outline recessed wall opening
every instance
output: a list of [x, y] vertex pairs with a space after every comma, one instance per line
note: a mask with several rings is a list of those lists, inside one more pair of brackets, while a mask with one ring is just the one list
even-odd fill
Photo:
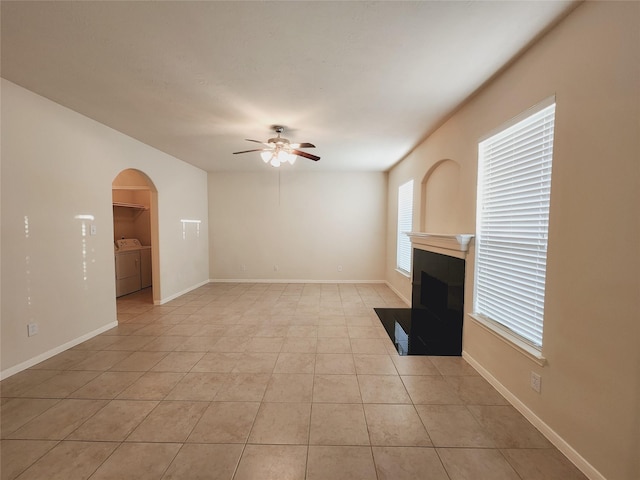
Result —
[[121, 297], [150, 289], [151, 295], [140, 298], [150, 298], [153, 303], [160, 303], [160, 277], [159, 272], [157, 190], [151, 179], [143, 172], [133, 169], [126, 169], [119, 173], [112, 183], [114, 249], [116, 297]]
[[421, 185], [421, 206], [420, 231], [437, 233], [452, 232], [459, 230], [460, 218], [459, 192], [460, 184], [460, 166], [456, 161], [449, 159], [443, 159], [434, 164], [425, 175]]

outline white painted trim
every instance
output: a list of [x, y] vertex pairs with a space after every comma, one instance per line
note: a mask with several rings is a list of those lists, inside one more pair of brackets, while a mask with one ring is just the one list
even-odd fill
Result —
[[465, 360], [502, 395], [515, 408], [530, 422], [555, 446], [586, 476], [591, 480], [606, 480], [606, 478], [555, 431], [531, 410], [517, 397], [503, 385], [487, 370], [483, 367], [470, 355], [466, 351], [462, 351], [462, 355]]
[[248, 279], [210, 279], [209, 283], [282, 283], [303, 284], [305, 283], [314, 284], [383, 284], [387, 282], [384, 280], [322, 280], [300, 279]]
[[404, 297], [392, 284], [385, 280], [385, 284], [402, 300], [410, 307], [411, 305], [411, 301]]
[[486, 319], [479, 315], [472, 313], [467, 313], [468, 317], [472, 320], [479, 326], [518, 352], [539, 365], [540, 366], [545, 366], [547, 362], [546, 359], [539, 350], [522, 340], [507, 329], [496, 322]]
[[210, 283], [210, 280], [205, 280], [188, 288], [170, 296], [165, 298], [160, 299], [160, 301], [154, 301], [154, 305], [163, 305], [177, 298], [194, 290]]
[[29, 368], [75, 346], [104, 332], [118, 326], [118, 322], [114, 321], [106, 325], [95, 330], [56, 347], [14, 366], [0, 372], [0, 380], [3, 380], [13, 375]]
[[458, 258], [465, 259], [469, 248], [470, 241], [474, 238], [475, 234], [440, 234], [421, 232], [407, 232], [406, 235], [408, 235], [411, 241], [412, 247], [428, 251], [435, 251], [440, 254], [442, 250], [446, 250], [446, 255], [454, 256]]
[[395, 268], [395, 271], [400, 274], [409, 279], [411, 278], [411, 272], [407, 272], [399, 268]]

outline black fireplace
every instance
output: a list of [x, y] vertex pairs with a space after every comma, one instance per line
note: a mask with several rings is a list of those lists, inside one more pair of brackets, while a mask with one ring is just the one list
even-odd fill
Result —
[[414, 248], [413, 255], [412, 303], [411, 309], [375, 309], [387, 332], [401, 355], [441, 355], [446, 356], [461, 355], [464, 299], [465, 260], [459, 258]]

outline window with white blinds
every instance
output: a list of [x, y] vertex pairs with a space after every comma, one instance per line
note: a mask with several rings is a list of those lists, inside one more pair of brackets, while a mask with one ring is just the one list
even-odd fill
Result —
[[475, 314], [501, 325], [540, 351], [542, 343], [549, 209], [554, 131], [555, 100], [551, 99], [525, 118], [479, 143], [479, 162], [476, 241], [476, 265], [474, 305]]
[[398, 216], [397, 239], [397, 269], [408, 274], [411, 268], [411, 245], [410, 238], [405, 234], [412, 231], [413, 203], [413, 179], [399, 186], [398, 195]]

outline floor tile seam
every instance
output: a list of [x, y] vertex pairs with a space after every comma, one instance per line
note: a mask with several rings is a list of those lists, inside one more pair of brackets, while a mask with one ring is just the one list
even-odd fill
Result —
[[416, 405], [411, 402], [390, 402], [376, 401], [364, 402], [359, 402], [365, 405], [370, 405], [391, 406], [395, 405], [400, 406], [407, 406], [409, 405], [415, 407], [415, 406]]
[[440, 373], [441, 376], [448, 378], [463, 378], [461, 377], [468, 378], [483, 378], [481, 375], [477, 374], [466, 374], [462, 373], [460, 374], [444, 373]]
[[[372, 431], [369, 425], [369, 421], [367, 419], [366, 411], [363, 403], [362, 408], [363, 414], [367, 431], [370, 447], [371, 448]], [[373, 450], [371, 449], [371, 454], [373, 459]], [[376, 477], [377, 475], [377, 469], [375, 469], [376, 473]], [[374, 466], [375, 464], [375, 459], [374, 461]]]
[[207, 403], [209, 404], [214, 402], [214, 400], [209, 400], [193, 399], [189, 400], [177, 399], [165, 399], [163, 400], [158, 400], [159, 404], [164, 403], [181, 403], [179, 402], [186, 403]]
[[56, 402], [46, 409], [24, 423], [15, 429], [9, 432], [0, 432], [0, 439], [11, 439], [6, 437], [15, 433], [29, 423], [35, 420], [55, 406], [59, 404], [63, 399], [49, 399], [45, 398], [44, 400], [57, 400]]
[[[166, 466], [163, 470], [158, 478], [161, 479], [163, 478], [170, 466], [175, 460], [179, 452], [183, 448], [184, 444], [183, 442], [173, 456], [170, 462], [168, 462]], [[117, 450], [126, 444], [122, 441], [119, 446], [114, 449], [111, 453], [91, 474], [88, 478], [88, 480], [92, 479], [91, 478], [107, 461]], [[162, 443], [177, 444], [181, 442], [164, 442]], [[142, 444], [148, 444], [152, 442], [138, 442]], [[126, 445], [131, 445], [135, 442], [131, 442]]]
[[[247, 443], [243, 443], [245, 444], [242, 444], [242, 448], [240, 454], [237, 459], [231, 476], [230, 478], [231, 480], [235, 478], [237, 472], [241, 461], [244, 455], [246, 448]], [[177, 458], [177, 454], [176, 456], [172, 462]], [[184, 443], [180, 450], [184, 447]]]
[[[200, 421], [211, 404], [211, 401], [202, 401], [198, 402], [194, 401], [187, 401], [193, 403], [207, 403], [208, 405], [204, 408], [202, 410], [196, 421], [193, 424], [189, 432], [185, 437], [183, 441], [177, 443], [182, 443], [184, 445], [193, 432]], [[134, 443], [134, 441], [128, 441], [129, 438], [140, 425], [142, 425], [147, 418], [164, 402], [178, 402], [180, 401], [165, 400], [158, 402], [158, 403], [145, 417], [145, 418], [134, 427], [129, 434], [123, 441], [123, 443], [126, 442]], [[163, 442], [160, 441], [156, 442], [150, 442], [153, 443], [175, 443], [177, 442]], [[139, 443], [150, 443], [148, 442], [136, 442]]]
[[182, 375], [180, 378], [166, 394], [160, 398], [133, 398], [121, 397], [125, 391], [133, 385], [143, 377], [147, 373], [159, 373], [157, 374], [166, 373], [174, 373], [179, 374], [182, 372], [153, 372], [147, 371], [135, 381], [118, 394], [114, 400], [140, 401], [164, 401], [171, 392], [185, 377], [186, 373], [182, 373]]
[[[40, 398], [36, 400], [58, 400], [58, 401], [45, 410], [44, 410], [15, 429], [8, 433], [2, 432], [2, 439], [5, 439], [4, 435], [10, 435], [16, 432], [29, 423], [30, 423], [38, 418], [43, 415], [57, 405], [63, 400], [66, 400], [66, 398], [60, 398], [62, 399], [54, 398]], [[101, 400], [103, 399], [98, 399]], [[15, 439], [18, 440], [20, 439]], [[32, 439], [27, 439], [30, 440]]]
[[469, 445], [460, 444], [438, 443], [434, 442], [434, 447], [438, 448], [451, 449], [485, 449], [490, 450], [499, 448], [488, 436], [486, 437], [493, 445], [489, 445], [467, 444]]
[[[119, 399], [118, 396], [122, 393], [140, 378], [143, 376], [141, 375], [128, 385], [123, 388], [123, 389], [116, 393], [112, 396], [107, 397], [105, 396], [101, 397], [95, 396], [97, 397], [89, 397], [73, 396], [77, 391], [72, 393], [68, 396], [63, 398], [62, 400], [92, 400], [90, 401], [99, 400], [106, 400], [110, 401], [115, 400], [144, 400], [142, 399], [125, 399], [127, 398]], [[144, 373], [142, 372], [120, 372], [123, 373]]]
[[435, 447], [435, 444], [431, 435], [427, 426], [424, 422], [415, 404], [412, 402], [411, 404], [413, 409], [427, 435], [428, 438], [431, 445]]
[[[307, 450], [305, 460], [305, 478], [306, 476], [308, 461], [308, 447], [310, 443], [311, 439], [311, 429], [313, 413], [313, 404], [314, 403], [310, 402], [307, 433], [307, 443], [306, 441]], [[313, 384], [312, 386], [312, 400], [313, 398]]]
[[[512, 470], [520, 480], [526, 480], [520, 473], [516, 468], [516, 466], [511, 463], [508, 458], [504, 453], [501, 448], [496, 447], [494, 448], [472, 447], [454, 447], [450, 449], [455, 449], [464, 450], [462, 449], [471, 450], [489, 450], [498, 451], [502, 459], [506, 461], [507, 464]], [[436, 453], [438, 453], [438, 449], [436, 449]], [[450, 447], [440, 448], [443, 449]]]
[[[50, 440], [48, 441], [53, 441], [56, 443], [55, 444], [51, 446], [52, 447], [48, 449], [27, 466], [20, 471], [15, 477], [12, 478], [17, 479], [22, 475], [30, 468], [43, 458], [61, 443], [62, 443], [62, 440]], [[23, 441], [33, 441], [35, 440], [25, 440]], [[38, 439], [34, 441], [39, 441]], [[18, 441], [20, 440], [16, 440], [14, 441]]]
[[[463, 405], [468, 406], [489, 407], [514, 407], [509, 403], [478, 403], [474, 401], [466, 402], [461, 397], [461, 400], [463, 400]], [[531, 424], [533, 427], [533, 424], [527, 420], [527, 423]], [[537, 427], [536, 430], [538, 430]]]
[[439, 374], [435, 375], [406, 375], [403, 374], [399, 375], [404, 384], [407, 389], [408, 391], [408, 389], [403, 377], [428, 377], [432, 378], [435, 377], [442, 378], [444, 382], [444, 380], [443, 376]]
[[143, 371], [145, 372], [150, 371], [167, 356], [171, 352], [158, 352], [139, 350], [133, 351], [128, 357], [117, 363], [121, 363], [129, 358], [136, 353], [164, 353], [164, 355], [159, 359], [149, 368], [145, 370], [114, 370], [115, 367], [117, 367], [117, 364], [109, 368], [106, 372], [136, 372]]
[[[549, 441], [548, 443], [553, 447], [544, 447], [528, 446], [524, 447], [506, 446], [500, 445], [500, 442], [495, 437], [480, 420], [480, 419], [471, 409], [467, 408], [471, 406], [484, 407], [505, 407], [510, 410], [516, 412], [517, 416], [521, 414], [511, 405], [495, 405], [473, 404], [464, 404], [465, 409], [470, 413], [472, 417], [480, 428], [495, 445], [494, 448], [499, 449], [551, 449], [555, 448]], [[544, 438], [548, 441], [544, 435], [532, 424], [524, 417], [523, 418], [527, 425], [531, 427]]]
[[444, 377], [440, 374], [418, 373], [399, 373], [399, 376], [404, 377]]
[[[89, 439], [64, 439], [62, 440], [56, 440], [57, 444], [82, 443], [107, 444], [115, 444], [119, 445], [125, 442], [124, 441], [114, 440]], [[148, 443], [146, 442], [139, 442], [142, 443]], [[43, 441], [38, 439], [37, 441]], [[132, 441], [128, 443], [133, 443]]]
[[[312, 447], [364, 447], [368, 448], [379, 447], [391, 447], [387, 445], [376, 445], [369, 443], [366, 444], [362, 443], [279, 443], [267, 442], [263, 443], [255, 442], [246, 442], [246, 446], [289, 446]], [[392, 447], [404, 448], [414, 445], [396, 445]], [[421, 446], [417, 446], [417, 448], [434, 448], [436, 447]]]
[[409, 448], [412, 449], [431, 450], [435, 451], [438, 447], [431, 445], [432, 446], [416, 445], [372, 445], [372, 448], [377, 449], [405, 449]]
[[[14, 394], [10, 396], [5, 397], [0, 395], [0, 398], [23, 399], [44, 399], [42, 400], [51, 399], [64, 399], [69, 397], [67, 396], [72, 394], [76, 391], [84, 386], [83, 385], [66, 396], [60, 396], [56, 395], [50, 396], [35, 395], [19, 394]], [[94, 379], [97, 378], [98, 374]], [[89, 382], [93, 380], [92, 378]], [[27, 391], [31, 389], [29, 388]]]
[[[514, 446], [504, 447], [494, 447], [502, 451], [513, 450], [528, 450], [543, 451], [547, 451], [552, 452], [550, 451], [558, 452], [565, 460], [569, 461], [567, 457], [556, 447], [553, 444], [549, 447], [537, 447], [533, 446], [519, 447]], [[570, 462], [572, 465], [574, 464]]]
[[442, 469], [450, 480], [453, 480], [452, 474], [448, 471], [440, 454], [437, 447], [434, 447], [434, 451]]
[[262, 400], [259, 403], [258, 407], [251, 423], [251, 427], [248, 429], [246, 437], [243, 443], [244, 443], [245, 447], [243, 449], [243, 453], [246, 446], [255, 426], [256, 421], [260, 412], [263, 403]]
[[373, 376], [394, 377], [400, 377], [400, 375], [396, 373], [376, 372], [366, 371], [362, 372], [358, 372], [356, 368], [356, 375], [359, 376]]
[[108, 407], [111, 403], [119, 401], [134, 402], [156, 402], [156, 405], [145, 415], [143, 419], [134, 426], [131, 429], [122, 440], [113, 440], [117, 442], [123, 443], [144, 420], [160, 405], [161, 401], [155, 400], [140, 400], [142, 399], [133, 400], [121, 399], [123, 400], [115, 399], [109, 401], [91, 417], [84, 422], [68, 435], [64, 440], [74, 440], [67, 438], [81, 428], [84, 424]]

